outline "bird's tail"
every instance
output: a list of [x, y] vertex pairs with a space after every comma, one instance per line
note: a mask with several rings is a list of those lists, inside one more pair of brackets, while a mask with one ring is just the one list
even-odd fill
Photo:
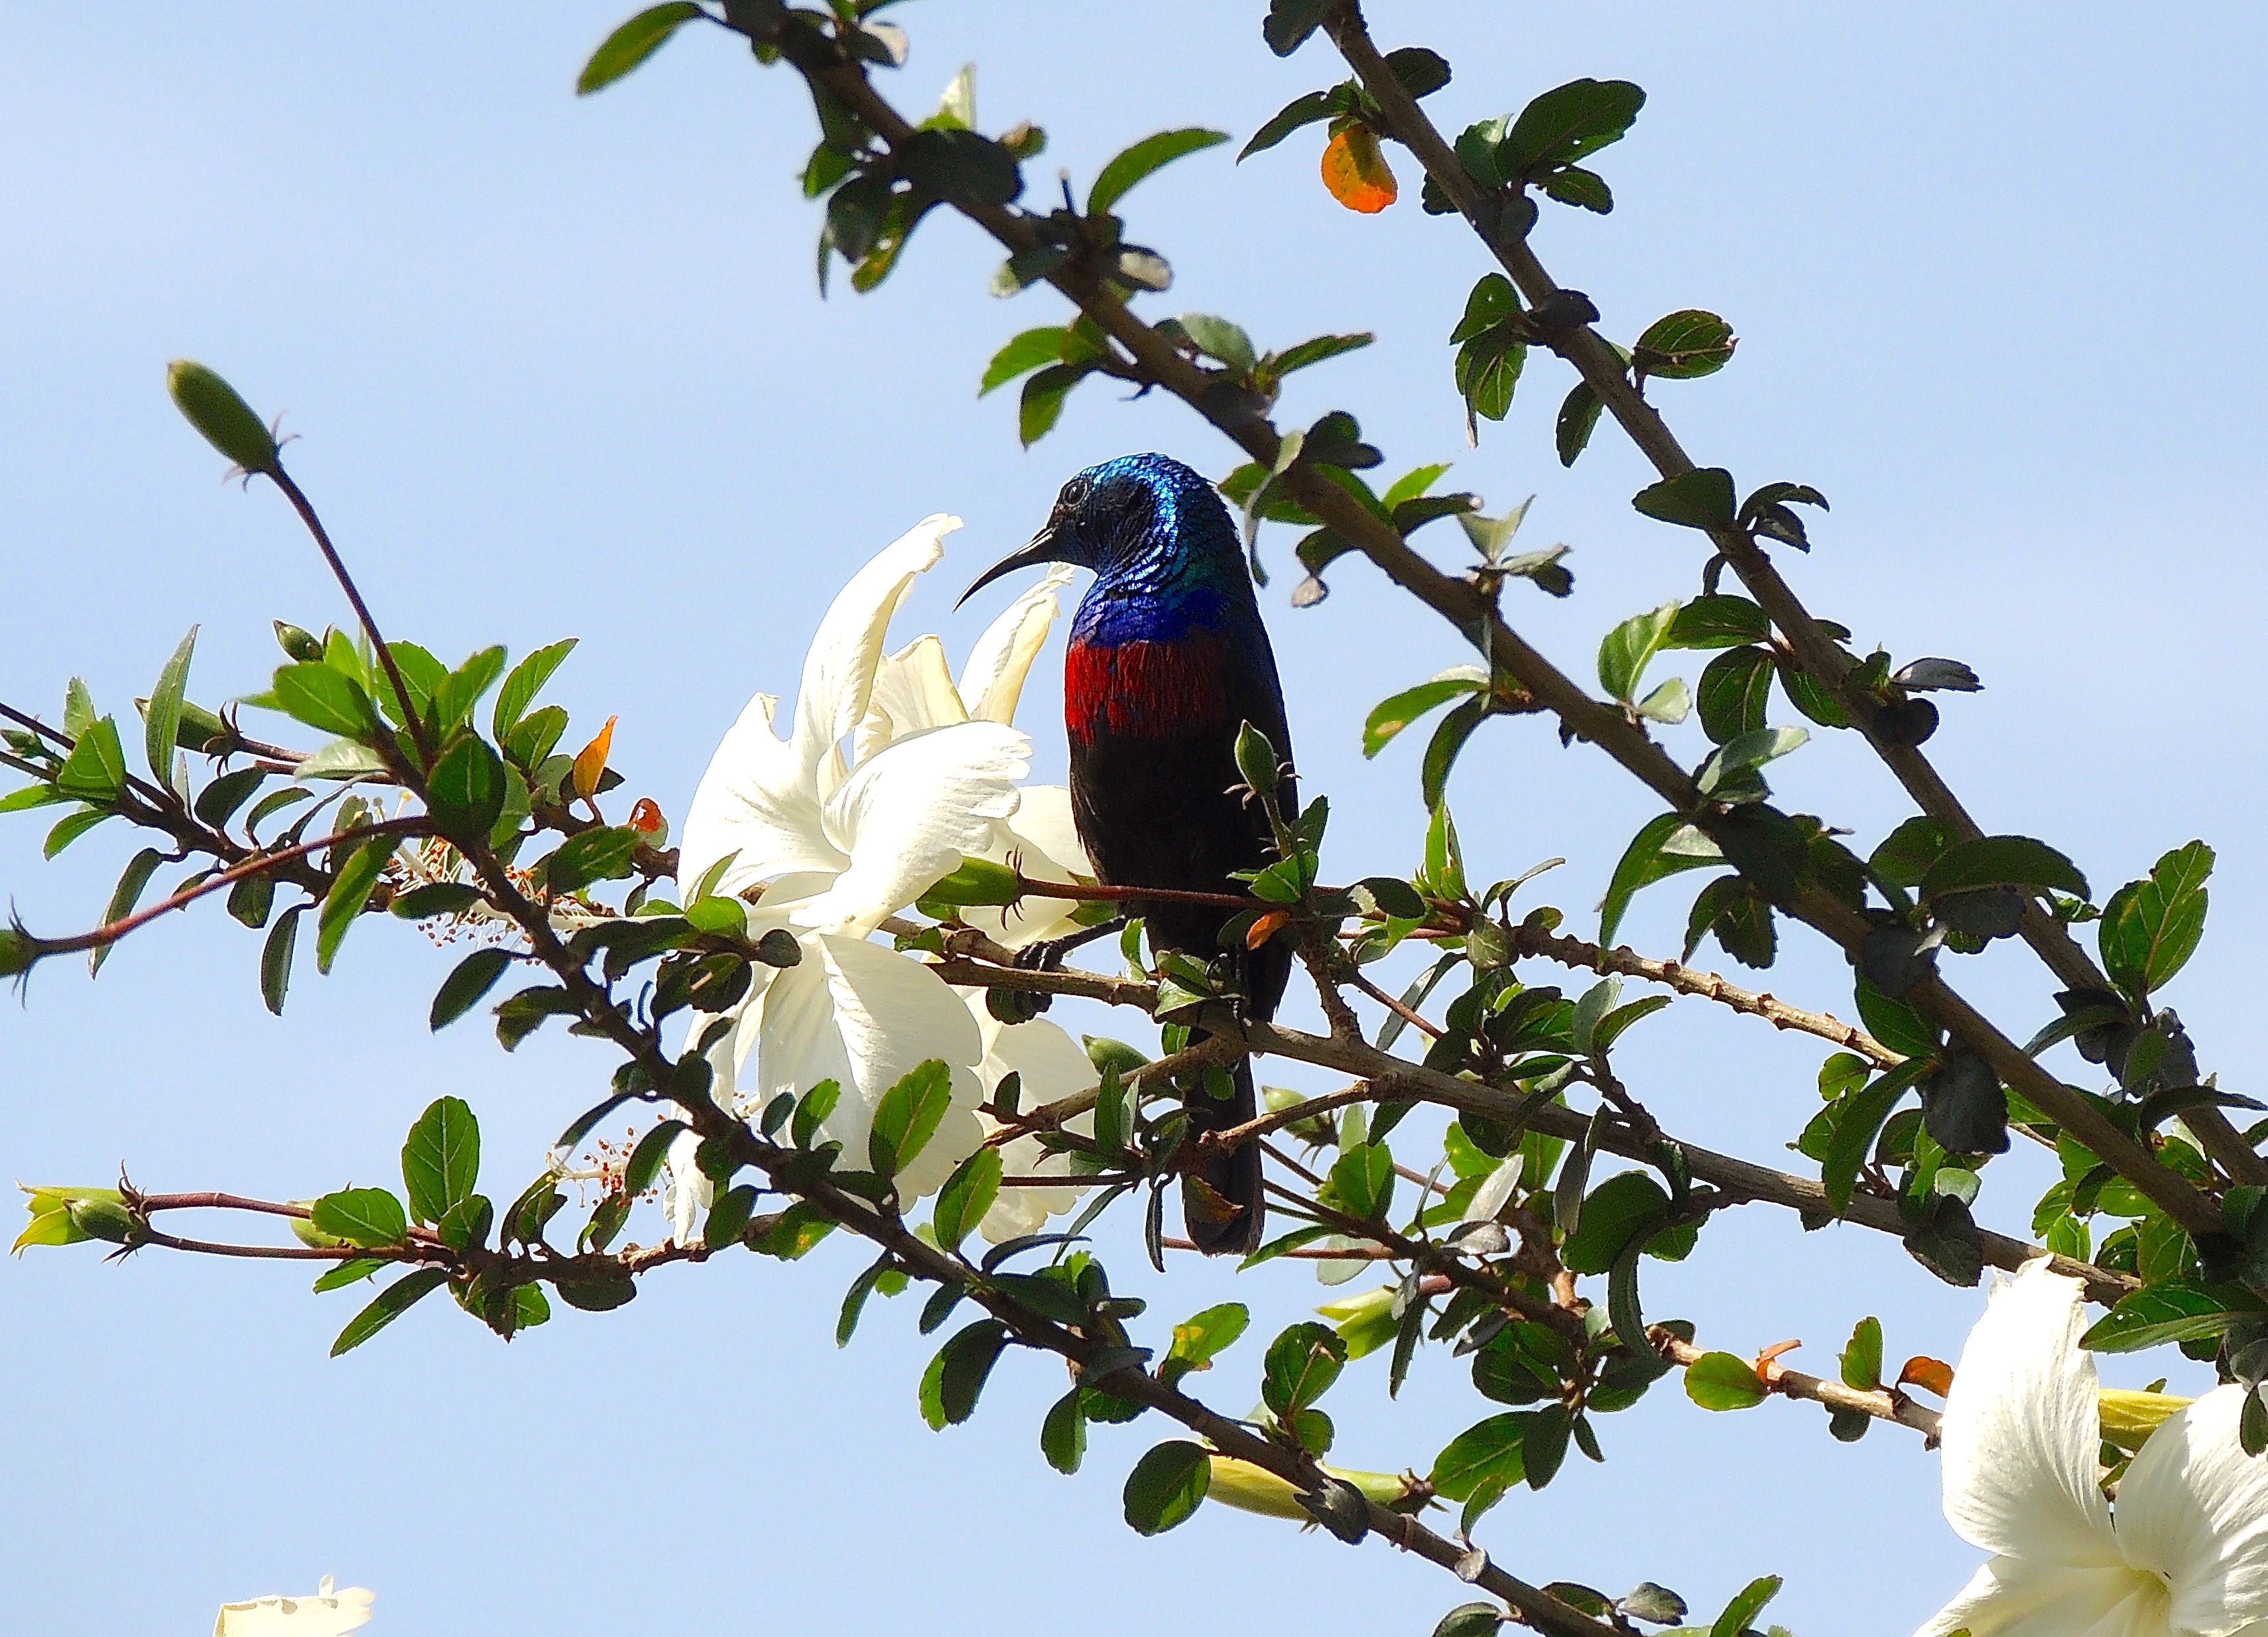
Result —
[[[1257, 1141], [1247, 1141], [1228, 1152], [1213, 1152], [1183, 1175], [1184, 1227], [1191, 1242], [1206, 1255], [1248, 1254], [1261, 1244], [1263, 1220], [1261, 1152]], [[1258, 1110], [1250, 1059], [1240, 1057], [1229, 1070], [1233, 1088], [1227, 1098], [1215, 1097], [1199, 1085], [1187, 1092], [1188, 1140], [1193, 1144], [1207, 1133], [1226, 1130], [1254, 1119]], [[1191, 1031], [1192, 1045], [1202, 1036]]]

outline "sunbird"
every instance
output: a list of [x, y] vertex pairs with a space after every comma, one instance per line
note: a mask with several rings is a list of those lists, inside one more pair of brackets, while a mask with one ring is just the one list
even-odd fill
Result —
[[[1292, 758], [1284, 694], [1232, 517], [1210, 483], [1190, 467], [1157, 452], [1124, 456], [1086, 469], [1064, 484], [1045, 525], [1025, 548], [989, 569], [964, 595], [1023, 567], [1059, 561], [1095, 575], [1073, 618], [1066, 651], [1064, 699], [1073, 819], [1101, 883], [1213, 894], [1244, 892], [1233, 872], [1265, 867], [1273, 851], [1270, 822], [1239, 774], [1233, 748], [1244, 723], [1259, 730], [1287, 767]], [[1202, 963], [1230, 962], [1248, 1017], [1270, 1019], [1286, 986], [1292, 953], [1280, 936], [1252, 951], [1222, 934], [1234, 910], [1133, 897], [1121, 907], [1143, 919], [1152, 951], [1177, 951]], [[1259, 1245], [1263, 1219], [1261, 1152], [1248, 1141], [1230, 1151], [1209, 1153], [1183, 1174], [1183, 1214], [1189, 1238], [1207, 1254], [1247, 1253]], [[1230, 1096], [1211, 1096], [1193, 1075], [1185, 1092], [1189, 1141], [1252, 1120], [1257, 1111], [1250, 1061], [1239, 1058], [1229, 1073]], [[1287, 774], [1278, 800], [1296, 812], [1296, 792]]]

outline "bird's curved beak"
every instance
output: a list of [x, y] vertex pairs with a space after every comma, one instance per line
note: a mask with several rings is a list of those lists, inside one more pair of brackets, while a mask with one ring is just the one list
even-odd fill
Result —
[[1042, 563], [1063, 561], [1055, 525], [1051, 523], [1040, 531], [1025, 547], [991, 567], [968, 588], [955, 604], [956, 610], [983, 587], [1016, 570]]

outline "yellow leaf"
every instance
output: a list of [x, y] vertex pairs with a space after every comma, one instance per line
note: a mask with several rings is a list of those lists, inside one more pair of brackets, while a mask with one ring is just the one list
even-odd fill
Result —
[[1322, 153], [1321, 173], [1325, 186], [1334, 198], [1349, 209], [1365, 214], [1376, 213], [1394, 202], [1399, 194], [1395, 179], [1385, 162], [1375, 135], [1366, 127], [1352, 124], [1332, 136]]
[[613, 734], [618, 718], [611, 716], [601, 730], [575, 758], [572, 772], [572, 794], [587, 799], [596, 793], [600, 779], [606, 768]]

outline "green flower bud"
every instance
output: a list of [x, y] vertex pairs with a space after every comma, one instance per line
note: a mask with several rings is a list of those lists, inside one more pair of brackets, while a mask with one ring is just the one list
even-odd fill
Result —
[[1254, 791], [1263, 796], [1273, 796], [1279, 780], [1279, 765], [1275, 749], [1264, 735], [1248, 722], [1241, 725], [1233, 747], [1234, 760], [1241, 776]]
[[27, 972], [42, 956], [40, 941], [18, 927], [0, 928], [0, 978], [17, 976]]
[[[316, 1229], [309, 1219], [298, 1217], [287, 1218], [288, 1224], [294, 1236], [305, 1245], [316, 1249], [335, 1249], [346, 1244], [346, 1240]], [[289, 1202], [304, 1206], [310, 1205], [312, 1201], [300, 1200]]]
[[247, 473], [276, 476], [280, 472], [279, 449], [272, 432], [230, 385], [208, 367], [190, 360], [176, 360], [168, 366], [167, 386], [176, 406], [195, 429], [221, 453]]
[[133, 1214], [122, 1202], [101, 1198], [71, 1199], [65, 1207], [73, 1225], [91, 1237], [121, 1244], [132, 1243], [139, 1224]]
[[273, 622], [276, 635], [282, 648], [291, 659], [304, 663], [320, 662], [325, 656], [322, 642], [306, 629], [281, 620]]
[[1017, 871], [987, 860], [965, 858], [956, 869], [933, 885], [922, 897], [942, 905], [955, 907], [976, 906], [1005, 906], [1015, 903], [1020, 896], [1020, 880]]
[[[1237, 1458], [1216, 1453], [1210, 1456], [1211, 1481], [1206, 1498], [1257, 1515], [1311, 1523], [1311, 1515], [1300, 1504], [1294, 1486], [1264, 1469]], [[1319, 1470], [1329, 1476], [1351, 1484], [1368, 1498], [1388, 1507], [1397, 1506], [1410, 1496], [1410, 1485], [1398, 1474], [1342, 1470], [1319, 1464]]]

